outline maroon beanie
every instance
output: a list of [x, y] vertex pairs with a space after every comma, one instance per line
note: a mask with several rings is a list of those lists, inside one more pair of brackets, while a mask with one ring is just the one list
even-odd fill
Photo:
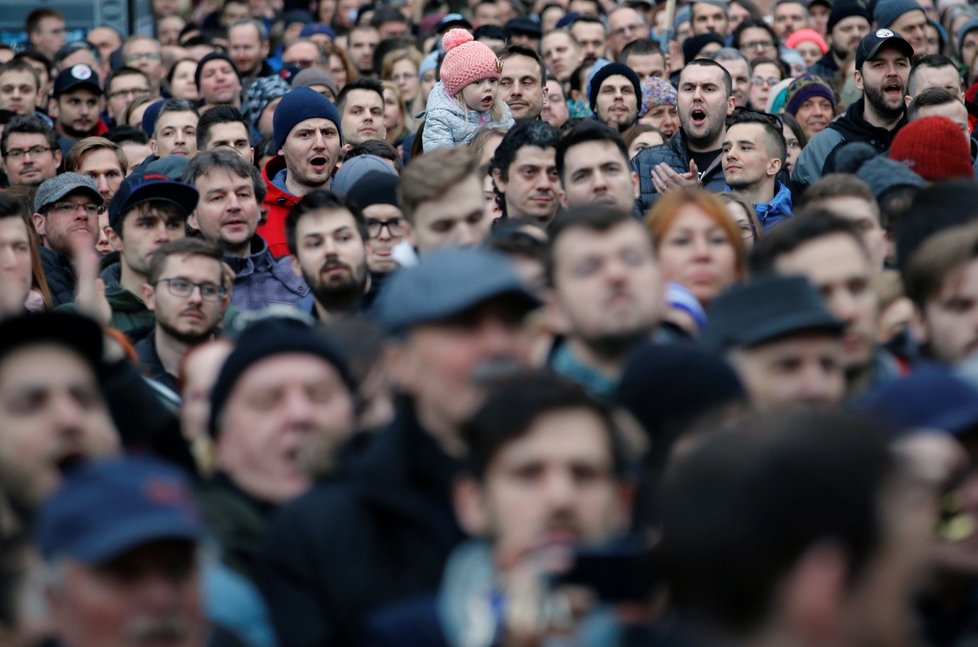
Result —
[[932, 116], [915, 119], [902, 128], [894, 139], [889, 151], [889, 158], [906, 163], [910, 169], [928, 181], [935, 181], [956, 178], [972, 179], [974, 175], [970, 153], [970, 147], [959, 127], [946, 117]]

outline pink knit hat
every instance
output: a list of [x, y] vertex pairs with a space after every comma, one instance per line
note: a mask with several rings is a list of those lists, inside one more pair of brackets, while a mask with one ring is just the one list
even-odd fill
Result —
[[786, 38], [785, 45], [787, 47], [793, 49], [799, 44], [803, 42], [811, 42], [815, 43], [823, 55], [828, 52], [828, 47], [823, 37], [816, 31], [812, 29], [803, 29], [794, 32]]
[[443, 38], [443, 47], [446, 52], [441, 67], [441, 80], [447, 95], [455, 96], [468, 84], [487, 78], [500, 78], [500, 64], [494, 52], [485, 44], [475, 41], [469, 31], [459, 28], [455, 28], [448, 31]]

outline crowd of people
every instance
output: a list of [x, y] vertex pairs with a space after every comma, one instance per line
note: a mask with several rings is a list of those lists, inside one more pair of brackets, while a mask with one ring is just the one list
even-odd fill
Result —
[[152, 0], [153, 33], [124, 34], [101, 24], [69, 43], [64, 16], [51, 7], [29, 12], [24, 43], [0, 49], [0, 645], [22, 647], [396, 647], [706, 647], [963, 647], [978, 642], [978, 188], [978, 8], [961, 0], [533, 0], [388, 0]]

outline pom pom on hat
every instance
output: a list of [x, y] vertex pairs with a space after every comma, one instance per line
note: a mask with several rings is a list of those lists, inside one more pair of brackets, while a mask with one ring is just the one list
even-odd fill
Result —
[[959, 128], [949, 118], [938, 116], [917, 118], [900, 130], [895, 137], [889, 152], [889, 158], [906, 163], [909, 168], [926, 180], [935, 181], [956, 178], [972, 179], [974, 171], [971, 164], [970, 147]]
[[448, 31], [443, 38], [442, 43], [446, 52], [441, 67], [441, 81], [448, 96], [456, 96], [466, 85], [487, 78], [500, 78], [500, 64], [494, 52], [483, 43], [474, 40], [472, 34], [464, 29], [456, 28]]

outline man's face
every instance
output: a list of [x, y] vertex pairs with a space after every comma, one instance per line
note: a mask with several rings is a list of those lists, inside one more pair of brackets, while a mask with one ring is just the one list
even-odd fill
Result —
[[870, 256], [871, 266], [875, 272], [883, 267], [888, 249], [888, 242], [885, 230], [881, 227], [878, 205], [873, 201], [869, 201], [856, 196], [839, 195], [820, 200], [818, 206], [829, 211], [838, 217], [849, 221], [856, 227]]
[[46, 207], [44, 214], [36, 213], [32, 217], [35, 228], [45, 247], [60, 253], [70, 254], [76, 240], [94, 243], [98, 237], [98, 214], [94, 211], [98, 204], [86, 193], [77, 192], [68, 195], [55, 203]]
[[408, 333], [407, 338], [394, 349], [391, 358], [391, 373], [399, 387], [414, 398], [419, 418], [426, 421], [428, 428], [445, 433], [456, 433], [462, 423], [470, 418], [482, 403], [486, 394], [485, 374], [498, 375], [502, 372], [529, 366], [530, 356], [529, 337], [522, 325], [526, 307], [513, 302], [512, 298], [502, 296], [476, 306], [450, 319], [417, 326]]
[[660, 319], [663, 308], [663, 282], [648, 235], [642, 229], [638, 221], [623, 223], [605, 232], [579, 228], [568, 230], [558, 239], [554, 251], [554, 289], [549, 311], [557, 329], [571, 338], [575, 338], [598, 353], [616, 355], [648, 335]]
[[475, 26], [490, 25], [494, 25], [501, 26], [499, 10], [495, 3], [487, 2], [482, 2], [476, 6], [473, 17], [473, 22]]
[[193, 184], [201, 195], [196, 209], [188, 221], [191, 227], [199, 230], [206, 240], [229, 252], [239, 252], [249, 250], [251, 240], [257, 229], [261, 214], [252, 179], [239, 176], [227, 169], [215, 168], [209, 172], [198, 176]]
[[354, 430], [355, 419], [353, 398], [334, 365], [317, 356], [301, 353], [287, 353], [269, 357], [251, 365], [238, 380], [226, 402], [220, 419], [216, 450], [218, 467], [243, 491], [262, 500], [281, 504], [301, 494], [311, 485], [313, 479], [336, 459], [336, 452]]
[[808, 27], [808, 18], [807, 13], [803, 5], [792, 2], [779, 5], [774, 8], [773, 18], [773, 27], [780, 40], [783, 41], [790, 35], [796, 31]]
[[[950, 92], [956, 97], [963, 100], [961, 84], [961, 78], [956, 68], [952, 65], [921, 68], [915, 75], [913, 81], [913, 87], [908, 89], [913, 93], [908, 102], [928, 89], [935, 88], [941, 88]], [[970, 32], [976, 36], [976, 44], [978, 44], [978, 32]]]
[[927, 22], [926, 16], [922, 10], [915, 9], [907, 12], [898, 17], [896, 21], [891, 24], [890, 29], [905, 39], [912, 45], [915, 55], [921, 55], [926, 53], [926, 33], [925, 29]]
[[734, 124], [727, 129], [724, 138], [721, 160], [725, 181], [734, 190], [752, 189], [769, 179], [773, 179], [781, 167], [780, 161], [768, 150], [767, 139], [763, 126], [755, 123]]
[[59, 345], [42, 343], [11, 352], [0, 364], [0, 410], [3, 414], [0, 430], [0, 484], [6, 494], [13, 496], [21, 503], [34, 507], [55, 490], [61, 481], [62, 470], [79, 459], [112, 455], [119, 451], [118, 435], [113, 426], [92, 369], [75, 353]]
[[248, 76], [259, 71], [264, 59], [268, 54], [270, 44], [262, 42], [256, 26], [247, 24], [232, 27], [228, 31], [228, 37], [231, 57], [241, 74]]
[[766, 29], [759, 27], [745, 27], [740, 34], [740, 50], [751, 61], [759, 57], [777, 58], [777, 43]]
[[363, 73], [370, 73], [373, 68], [373, 53], [380, 41], [380, 36], [376, 29], [370, 28], [359, 28], [349, 33], [349, 44], [348, 49], [355, 66]]
[[209, 132], [209, 138], [206, 145], [206, 150], [213, 150], [220, 147], [227, 147], [232, 149], [249, 163], [253, 162], [254, 150], [250, 143], [247, 127], [241, 122], [225, 122], [212, 125]]
[[211, 338], [222, 321], [227, 301], [226, 297], [204, 299], [200, 287], [193, 287], [190, 295], [186, 297], [176, 296], [170, 288], [170, 282], [187, 282], [198, 285], [207, 285], [216, 289], [221, 289], [224, 278], [222, 263], [215, 259], [198, 255], [174, 255], [169, 257], [156, 285], [144, 285], [143, 296], [148, 309], [153, 312], [158, 326], [165, 334], [181, 343], [195, 345]]
[[566, 204], [571, 207], [589, 204], [601, 204], [629, 213], [633, 210], [638, 184], [637, 174], [631, 172], [628, 162], [614, 143], [607, 141], [588, 141], [571, 147], [566, 150], [564, 158], [564, 174], [562, 180]]
[[0, 108], [9, 110], [17, 114], [29, 115], [34, 113], [38, 94], [37, 81], [34, 75], [29, 71], [10, 70], [0, 76]]
[[19, 217], [0, 217], [0, 291], [0, 315], [9, 316], [23, 312], [25, 303], [32, 286], [32, 271], [30, 241], [26, 223]]
[[858, 88], [863, 90], [867, 103], [883, 118], [897, 118], [903, 113], [905, 106], [904, 101], [911, 62], [906, 56], [889, 46], [878, 52], [875, 58], [864, 62], [861, 70], [857, 70], [854, 77]]
[[603, 25], [599, 23], [589, 22], [575, 22], [571, 28], [571, 32], [580, 44], [583, 57], [583, 62], [589, 65], [593, 65], [596, 60], [604, 55], [605, 41], [605, 30]]
[[95, 27], [87, 32], [85, 39], [97, 48], [103, 61], [109, 61], [111, 54], [122, 45], [122, 41], [118, 33], [113, 29], [106, 27]]
[[407, 225], [404, 219], [401, 209], [394, 205], [384, 204], [374, 204], [363, 209], [364, 215], [370, 238], [367, 242], [368, 256], [367, 260], [370, 271], [383, 273], [392, 271], [398, 267], [392, 256], [392, 248], [403, 239]]
[[728, 32], [728, 22], [727, 17], [723, 9], [715, 5], [702, 2], [695, 2], [692, 6], [692, 11], [691, 30], [693, 35], [704, 34], [710, 32], [714, 32], [723, 37], [726, 37]]
[[91, 90], [79, 89], [72, 92], [63, 94], [56, 99], [57, 126], [60, 131], [72, 137], [83, 137], [89, 135], [97, 125], [102, 102], [100, 96]]
[[162, 59], [162, 47], [156, 40], [141, 38], [129, 43], [124, 50], [126, 65], [143, 71], [154, 83], [158, 84], [165, 74], [165, 68]]
[[542, 83], [540, 67], [534, 59], [516, 54], [502, 61], [501, 77], [499, 83], [501, 97], [509, 106], [515, 119], [536, 119], [540, 114], [544, 100], [544, 89]]
[[590, 410], [569, 408], [545, 413], [539, 416], [525, 433], [503, 445], [489, 463], [481, 483], [477, 485], [478, 517], [485, 533], [493, 539], [493, 547], [497, 568], [503, 569], [537, 560], [544, 561], [537, 567], [552, 568], [570, 545], [599, 545], [624, 530], [629, 513], [622, 487], [616, 476], [606, 423]]
[[569, 108], [567, 104], [561, 84], [555, 79], [548, 79], [545, 85], [545, 89], [547, 93], [547, 100], [544, 105], [541, 114], [541, 118], [555, 128], [560, 128], [569, 118]]
[[124, 264], [136, 275], [144, 277], [148, 275], [153, 255], [160, 246], [168, 242], [185, 237], [185, 218], [179, 210], [166, 203], [155, 205], [151, 202], [138, 206], [124, 215], [121, 225], [122, 229], [122, 237], [112, 230], [108, 235], [114, 250], [120, 252]]
[[642, 82], [652, 77], [665, 78], [665, 63], [663, 55], [658, 53], [652, 54], [632, 54], [628, 56], [626, 64], [638, 75]]
[[498, 188], [505, 196], [508, 217], [512, 218], [525, 216], [530, 217], [546, 225], [552, 220], [556, 212], [561, 193], [555, 160], [555, 148], [544, 149], [534, 146], [524, 146], [518, 150], [514, 159], [508, 170], [508, 178], [504, 181], [498, 169], [494, 173], [494, 180]]
[[201, 72], [199, 86], [200, 95], [206, 104], [215, 105], [219, 104], [234, 105], [240, 103], [241, 83], [231, 64], [221, 59], [213, 59], [206, 64]]
[[157, 121], [154, 138], [149, 141], [153, 152], [159, 157], [170, 155], [179, 155], [192, 158], [197, 152], [196, 143], [196, 133], [198, 118], [196, 113], [189, 111], [179, 111], [163, 113]]
[[420, 203], [414, 210], [414, 221], [410, 231], [411, 240], [421, 256], [439, 248], [469, 246], [479, 245], [489, 234], [492, 224], [491, 220], [485, 216], [481, 184], [477, 176], [473, 174], [452, 186], [441, 198]]
[[849, 368], [861, 368], [867, 366], [872, 360], [875, 347], [875, 335], [879, 313], [877, 297], [870, 283], [875, 273], [866, 254], [852, 238], [844, 234], [835, 234], [815, 239], [776, 259], [775, 264], [776, 271], [783, 274], [802, 274], [809, 278], [822, 295], [828, 308], [834, 316], [846, 325], [842, 341], [845, 356], [844, 367]]
[[728, 71], [732, 79], [733, 87], [733, 94], [737, 106], [746, 107], [748, 106], [751, 83], [750, 68], [746, 61], [739, 59], [717, 61]]
[[846, 58], [854, 52], [862, 38], [868, 34], [870, 29], [870, 24], [868, 20], [860, 16], [850, 16], [838, 22], [833, 28], [829, 36], [829, 40], [833, 50], [840, 58]]
[[721, 71], [711, 66], [695, 65], [687, 65], [681, 73], [677, 97], [678, 108], [681, 126], [687, 139], [695, 144], [706, 146], [712, 143], [719, 145], [722, 141], [726, 118], [735, 105], [733, 98], [728, 96]]
[[616, 59], [625, 45], [635, 40], [648, 37], [648, 28], [642, 16], [632, 8], [622, 8], [613, 12], [608, 19], [608, 31], [609, 37], [608, 48], [612, 58]]
[[8, 136], [4, 158], [4, 164], [10, 185], [26, 185], [37, 186], [45, 180], [55, 176], [61, 161], [61, 151], [57, 148], [52, 148], [43, 134], [37, 133], [12, 133]]
[[949, 119], [962, 131], [962, 135], [970, 147], [971, 136], [968, 113], [967, 109], [961, 101], [952, 101], [954, 102], [930, 106], [926, 106], [919, 108], [916, 119], [931, 116], [939, 116]]
[[920, 332], [929, 346], [931, 352], [935, 359], [948, 363], [956, 363], [978, 351], [978, 260], [972, 260], [962, 267], [949, 273], [944, 279], [937, 293], [927, 299], [923, 311], [917, 313], [920, 323]]
[[318, 48], [314, 43], [307, 41], [298, 41], [289, 46], [284, 52], [282, 58], [283, 64], [293, 66], [304, 69], [313, 66], [319, 62], [321, 54]]
[[55, 54], [66, 42], [66, 35], [65, 22], [61, 18], [55, 17], [46, 17], [41, 19], [35, 31], [32, 32], [28, 35], [30, 40], [38, 50], [50, 59], [53, 59]]
[[806, 333], [781, 338], [751, 348], [732, 351], [729, 356], [750, 398], [752, 405], [760, 411], [789, 406], [810, 406], [829, 407], [838, 405], [844, 396], [845, 382], [843, 365], [844, 355], [841, 340], [828, 334]]
[[542, 41], [542, 54], [550, 75], [562, 82], [567, 80], [583, 60], [583, 54], [581, 49], [571, 38], [568, 34], [561, 32], [555, 32], [545, 36]]
[[372, 139], [384, 141], [386, 137], [386, 131], [384, 119], [384, 104], [383, 97], [373, 90], [361, 89], [356, 89], [349, 92], [345, 97], [342, 118], [342, 132], [344, 141], [350, 144], [360, 144], [367, 140]]
[[129, 104], [135, 99], [152, 94], [151, 89], [147, 78], [141, 75], [132, 73], [113, 78], [107, 94], [107, 111], [111, 117], [117, 121], [121, 121]]
[[93, 178], [104, 201], [108, 204], [119, 188], [125, 176], [115, 151], [105, 148], [98, 148], [92, 150], [81, 157], [76, 172], [87, 175]]
[[631, 81], [623, 75], [612, 75], [601, 84], [596, 99], [596, 111], [598, 119], [610, 126], [619, 130], [624, 130], [634, 124], [637, 118], [639, 98]]
[[302, 276], [310, 287], [318, 303], [329, 310], [331, 306], [355, 306], [366, 291], [368, 277], [367, 260], [367, 250], [352, 213], [344, 209], [323, 209], [304, 214], [295, 226], [296, 252], [292, 259], [293, 269], [298, 276]]
[[278, 153], [284, 156], [290, 180], [309, 189], [325, 188], [331, 179], [333, 169], [338, 161], [340, 150], [340, 134], [334, 122], [324, 118], [311, 118], [298, 123], [289, 133], [282, 148]]
[[209, 632], [203, 609], [200, 574], [195, 544], [181, 540], [161, 540], [143, 544], [101, 565], [88, 565], [68, 559], [60, 581], [48, 590], [54, 628], [62, 643], [77, 647], [123, 647], [129, 645], [165, 644], [174, 647], [189, 647], [206, 643]]

